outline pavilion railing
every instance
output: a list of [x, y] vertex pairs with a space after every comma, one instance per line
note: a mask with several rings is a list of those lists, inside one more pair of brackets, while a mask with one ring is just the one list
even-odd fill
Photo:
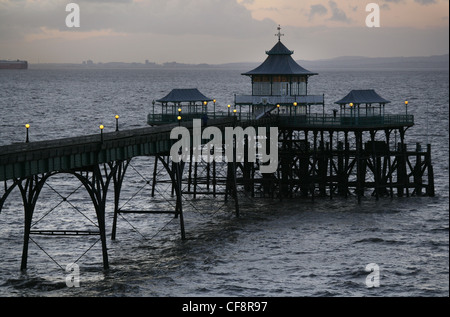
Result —
[[197, 113], [163, 114], [152, 114], [152, 113], [147, 116], [147, 123], [151, 125], [158, 125], [174, 123], [178, 122], [178, 116], [182, 117], [181, 118], [181, 122], [189, 122], [195, 119], [218, 119], [232, 117], [237, 117], [238, 120], [244, 121], [253, 119], [251, 113], [234, 113], [232, 111], [228, 112], [223, 112]]
[[[328, 127], [332, 128], [361, 127], [373, 127], [406, 126], [410, 126], [414, 125], [414, 115], [397, 115], [393, 114], [360, 116], [342, 115], [325, 115], [320, 113], [304, 115], [297, 115], [277, 114], [271, 113], [269, 116], [277, 119], [279, 125], [287, 128], [304, 127]], [[180, 114], [181, 118], [181, 123], [185, 122], [189, 122], [195, 119], [200, 119], [204, 120], [225, 118], [230, 117], [235, 117], [240, 121], [256, 120], [251, 113], [215, 112], [217, 113], [190, 113]], [[158, 125], [174, 123], [178, 122], [178, 115], [166, 114], [149, 114], [147, 120], [149, 125]]]
[[313, 127], [367, 127], [376, 127], [380, 126], [384, 127], [395, 126], [410, 126], [414, 125], [414, 115], [390, 115], [392, 114], [384, 115], [362, 116], [338, 116], [318, 114], [308, 114], [310, 115], [296, 116], [279, 116], [279, 124], [285, 127], [299, 127], [297, 126], [306, 127], [310, 126]]

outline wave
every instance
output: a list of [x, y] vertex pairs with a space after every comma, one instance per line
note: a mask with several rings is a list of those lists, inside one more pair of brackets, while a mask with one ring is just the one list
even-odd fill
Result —
[[404, 244], [405, 242], [397, 240], [388, 240], [380, 238], [374, 237], [369, 237], [371, 238], [366, 238], [353, 242], [353, 244], [364, 243], [378, 243], [395, 244]]

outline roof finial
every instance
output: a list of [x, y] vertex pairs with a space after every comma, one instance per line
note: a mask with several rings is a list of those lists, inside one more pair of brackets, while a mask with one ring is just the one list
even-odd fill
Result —
[[281, 27], [279, 24], [277, 28], [278, 32], [278, 33], [274, 35], [277, 36], [279, 41], [281, 40], [281, 36], [284, 36], [284, 34], [281, 34]]

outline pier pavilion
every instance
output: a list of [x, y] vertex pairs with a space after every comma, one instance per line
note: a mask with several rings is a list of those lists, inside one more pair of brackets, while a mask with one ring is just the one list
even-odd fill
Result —
[[250, 77], [252, 85], [252, 95], [237, 95], [235, 98], [235, 105], [240, 107], [242, 113], [242, 107], [247, 107], [251, 117], [258, 119], [275, 110], [278, 115], [286, 115], [291, 116], [306, 115], [311, 112], [311, 105], [321, 105], [323, 111], [324, 103], [324, 95], [308, 95], [308, 81], [309, 77], [319, 74], [310, 71], [299, 65], [292, 57], [294, 52], [288, 49], [281, 41], [280, 27], [279, 26], [278, 41], [271, 50], [265, 52], [268, 56], [262, 64], [253, 70], [241, 74]]
[[[213, 101], [214, 107], [214, 114], [215, 112], [215, 106], [216, 100], [207, 97], [194, 87], [190, 89], [174, 89], [164, 97], [152, 102], [152, 111], [147, 118], [147, 123], [150, 125], [158, 125], [172, 123], [181, 120], [185, 122], [195, 119], [200, 119], [203, 117], [208, 116], [208, 103]], [[155, 103], [160, 108], [155, 113]]]
[[[257, 182], [263, 185], [263, 196], [272, 196], [275, 190], [280, 197], [292, 197], [299, 193], [304, 196], [314, 197], [317, 188], [320, 196], [337, 194], [346, 196], [356, 193], [360, 202], [366, 189], [372, 189], [373, 196], [393, 195], [393, 188], [397, 189], [397, 196], [409, 195], [409, 189], [413, 187], [413, 194], [420, 195], [424, 188], [429, 196], [434, 195], [433, 172], [429, 154], [423, 160], [421, 147], [417, 143], [415, 152], [408, 152], [404, 142], [406, 130], [414, 125], [414, 116], [407, 114], [407, 100], [404, 114], [385, 114], [385, 107], [390, 101], [382, 97], [373, 89], [353, 90], [341, 99], [335, 102], [340, 108], [339, 115], [336, 109], [333, 114], [325, 114], [324, 95], [308, 95], [308, 79], [318, 74], [301, 67], [292, 57], [293, 53], [281, 41], [280, 27], [278, 27], [278, 41], [272, 49], [266, 52], [267, 58], [260, 66], [241, 75], [250, 77], [252, 86], [251, 95], [235, 95], [235, 107], [241, 107], [239, 119], [250, 118], [257, 120], [266, 117], [276, 118], [276, 123], [279, 130], [279, 165], [276, 175], [259, 175], [260, 180], [255, 179], [255, 166], [246, 163], [241, 166], [243, 182], [252, 184], [246, 187], [253, 190]], [[428, 185], [421, 182], [428, 170]], [[415, 155], [415, 168], [409, 159]], [[395, 141], [390, 138], [395, 133]], [[397, 144], [397, 131], [400, 137]], [[428, 144], [427, 153], [431, 152]]]
[[340, 105], [340, 115], [346, 115], [351, 117], [364, 115], [365, 116], [380, 116], [385, 115], [385, 105], [391, 103], [390, 101], [385, 99], [382, 97], [372, 89], [368, 90], [353, 90], [347, 95], [343, 98], [334, 103]]

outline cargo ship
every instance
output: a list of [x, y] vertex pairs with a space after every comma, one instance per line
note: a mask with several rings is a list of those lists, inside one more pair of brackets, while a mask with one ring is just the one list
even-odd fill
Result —
[[18, 60], [14, 61], [0, 60], [0, 69], [27, 69], [28, 67], [28, 62], [26, 61], [22, 61]]

